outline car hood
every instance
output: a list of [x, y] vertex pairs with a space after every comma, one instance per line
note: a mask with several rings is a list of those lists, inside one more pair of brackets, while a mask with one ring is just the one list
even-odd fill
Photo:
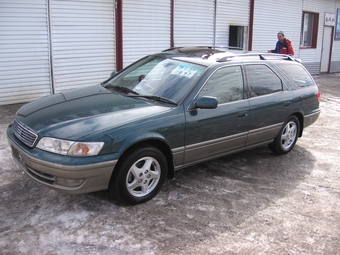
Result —
[[159, 114], [169, 110], [172, 108], [150, 104], [146, 102], [121, 95], [110, 91], [99, 85], [97, 85], [44, 97], [33, 102], [27, 104], [20, 108], [16, 115], [16, 118], [31, 129], [41, 137], [46, 136], [73, 140], [77, 140], [84, 136], [120, 125], [134, 121], [137, 122], [146, 117]]

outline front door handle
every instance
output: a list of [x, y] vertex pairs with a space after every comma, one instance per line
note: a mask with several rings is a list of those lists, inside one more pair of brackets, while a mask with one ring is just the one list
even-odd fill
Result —
[[284, 107], [289, 107], [291, 103], [291, 101], [288, 101], [284, 102]]
[[247, 115], [247, 111], [240, 111], [242, 112], [238, 112], [238, 117], [240, 118], [248, 116]]

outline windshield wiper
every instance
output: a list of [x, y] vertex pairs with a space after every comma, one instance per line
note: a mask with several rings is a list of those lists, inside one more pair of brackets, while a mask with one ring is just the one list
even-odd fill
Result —
[[162, 97], [150, 95], [138, 95], [136, 96], [129, 96], [132, 97], [141, 97], [146, 98], [152, 100], [163, 102], [175, 105], [177, 106], [178, 104], [168, 99]]
[[121, 86], [113, 85], [109, 85], [111, 86], [107, 86], [104, 88], [112, 88], [119, 91], [125, 92], [132, 93], [136, 95], [138, 95], [140, 94], [135, 91], [129, 88]]

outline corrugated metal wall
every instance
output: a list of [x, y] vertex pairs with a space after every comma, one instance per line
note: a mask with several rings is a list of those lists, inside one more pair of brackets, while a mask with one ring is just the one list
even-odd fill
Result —
[[115, 10], [114, 1], [110, 0], [71, 0], [67, 1], [51, 0], [51, 26], [53, 71], [55, 92], [63, 91], [76, 88], [82, 86], [92, 85], [101, 82], [106, 79], [115, 68], [115, 49], [114, 12]]
[[207, 45], [214, 45], [214, 34], [215, 26], [214, 28], [215, 18], [215, 0], [200, 0], [194, 1], [180, 0], [176, 0], [174, 8], [174, 46]]
[[160, 51], [170, 47], [170, 31], [171, 27], [170, 16], [171, 9], [170, 8], [170, 1], [158, 0], [123, 0], [123, 65], [124, 67], [144, 56], [148, 54]]
[[45, 95], [49, 95], [51, 91], [50, 69], [49, 56], [48, 19], [47, 16], [48, 11], [46, 0], [37, 0], [33, 2], [14, 0], [0, 0], [0, 105], [10, 104], [20, 102], [27, 102]]
[[[28, 2], [23, 0], [0, 0], [0, 105], [30, 101], [49, 94], [101, 82], [115, 69], [115, 0], [37, 0]], [[283, 3], [279, 3], [275, 0], [255, 1], [253, 36], [253, 50], [265, 52], [275, 47], [277, 31], [285, 30], [286, 37], [292, 41], [296, 57], [301, 58], [305, 66], [313, 73], [319, 73], [320, 67], [325, 12], [334, 13], [340, 6], [340, 0], [287, 0]], [[199, 45], [227, 45], [229, 40], [229, 25], [249, 27], [249, 0], [241, 0], [237, 2], [229, 0], [200, 0], [196, 1], [176, 0], [174, 4], [174, 46]], [[126, 66], [144, 55], [162, 50], [170, 46], [171, 24], [171, 1], [157, 0], [123, 0], [123, 65]], [[316, 49], [299, 49], [302, 11], [319, 12], [318, 44]], [[340, 72], [340, 41], [333, 41], [331, 72]]]
[[267, 0], [265, 1], [255, 1], [253, 36], [253, 51], [266, 52], [271, 49], [274, 49], [277, 41], [277, 35], [278, 31], [283, 30], [285, 33], [285, 37], [292, 41], [294, 51], [296, 57], [299, 57], [300, 32], [301, 28], [302, 10], [302, 0], [287, 0], [283, 2], [279, 2], [275, 0]]
[[[248, 28], [249, 24], [250, 4], [250, 0], [245, 0], [233, 1], [230, 0], [226, 1], [217, 1], [216, 15], [216, 38], [215, 44], [224, 46], [228, 45], [229, 39], [229, 25], [239, 26], [243, 26]], [[243, 38], [247, 41], [249, 38]]]

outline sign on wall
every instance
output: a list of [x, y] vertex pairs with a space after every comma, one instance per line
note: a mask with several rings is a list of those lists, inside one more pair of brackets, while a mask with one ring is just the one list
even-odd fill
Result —
[[340, 8], [337, 9], [336, 22], [335, 36], [334, 40], [340, 40]]
[[336, 15], [333, 13], [325, 13], [325, 26], [335, 26]]

